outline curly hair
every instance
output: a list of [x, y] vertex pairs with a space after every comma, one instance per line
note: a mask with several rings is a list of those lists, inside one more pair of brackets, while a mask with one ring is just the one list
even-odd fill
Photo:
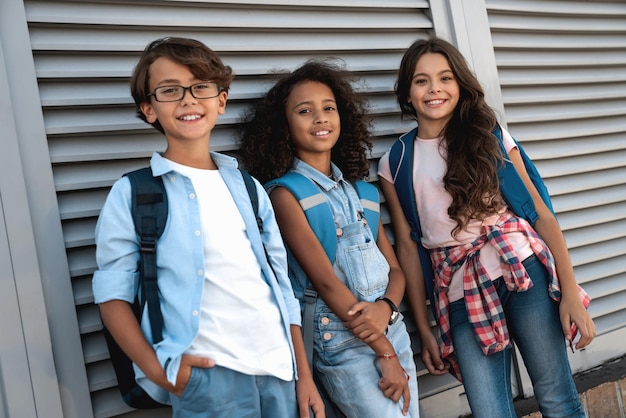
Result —
[[327, 60], [309, 60], [292, 72], [283, 75], [269, 91], [243, 117], [244, 121], [239, 134], [240, 150], [240, 159], [247, 170], [263, 183], [283, 175], [292, 167], [296, 154], [294, 144], [291, 139], [285, 108], [287, 100], [294, 87], [300, 83], [314, 81], [327, 85], [334, 94], [341, 123], [340, 137], [331, 152], [331, 159], [339, 168], [347, 180], [351, 181], [367, 177], [369, 170], [369, 163], [367, 153], [372, 147], [370, 139], [370, 120], [367, 114], [367, 107], [365, 99], [354, 91], [348, 72], [343, 68]]
[[[150, 67], [156, 60], [162, 57], [167, 58], [179, 64], [187, 66], [193, 75], [200, 80], [216, 82], [220, 87], [221, 91], [228, 91], [234, 76], [231, 67], [223, 64], [220, 58], [216, 53], [201, 42], [190, 38], [167, 37], [156, 39], [147, 45], [133, 71], [130, 82], [131, 94], [137, 107], [137, 117], [147, 123], [146, 117], [138, 106], [149, 101], [149, 85]], [[151, 125], [164, 134], [163, 129], [158, 120]]]
[[492, 132], [497, 123], [495, 112], [486, 103], [482, 87], [461, 53], [453, 45], [442, 39], [431, 38], [414, 42], [405, 53], [400, 64], [396, 86], [396, 95], [403, 116], [418, 120], [418, 116], [414, 107], [409, 102], [411, 84], [416, 66], [420, 58], [427, 53], [438, 53], [445, 57], [459, 86], [460, 96], [452, 117], [443, 130], [444, 142], [444, 154], [448, 168], [443, 179], [445, 190], [452, 196], [452, 202], [448, 209], [448, 215], [458, 224], [453, 231], [453, 236], [466, 227], [470, 219], [482, 219], [499, 211], [504, 205], [500, 192], [497, 172], [504, 160], [497, 138]]

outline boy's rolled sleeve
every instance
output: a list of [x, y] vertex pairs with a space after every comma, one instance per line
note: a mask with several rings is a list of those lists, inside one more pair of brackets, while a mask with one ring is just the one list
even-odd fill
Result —
[[138, 279], [139, 274], [136, 272], [110, 271], [103, 271], [99, 270], [94, 273], [92, 285], [94, 296], [94, 303], [98, 304], [113, 300], [122, 300], [132, 304], [135, 298], [136, 290], [134, 284]]

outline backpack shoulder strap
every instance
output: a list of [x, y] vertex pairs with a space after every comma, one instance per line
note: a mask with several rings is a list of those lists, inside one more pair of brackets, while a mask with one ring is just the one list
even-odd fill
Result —
[[132, 193], [131, 202], [131, 208], [136, 231], [138, 235], [141, 259], [140, 272], [140, 282], [143, 298], [142, 307], [147, 303], [151, 327], [153, 343], [159, 343], [162, 339], [163, 319], [160, 307], [158, 292], [156, 259], [157, 261], [157, 241], [164, 231], [168, 214], [168, 205], [166, 193], [161, 176], [153, 177], [150, 166], [125, 174], [130, 181]]
[[378, 235], [378, 228], [380, 217], [380, 198], [377, 187], [363, 180], [358, 180], [353, 183], [353, 185], [360, 199], [361, 205], [363, 207], [365, 219], [366, 219], [372, 233], [375, 242], [377, 241]]
[[[294, 171], [289, 171], [282, 176], [268, 182], [264, 186], [269, 193], [276, 187], [284, 187], [291, 192], [298, 201], [304, 212], [308, 222], [316, 236], [322, 245], [329, 259], [333, 264], [336, 254], [336, 232], [332, 212], [323, 194], [311, 180], [305, 176]], [[313, 349], [314, 341], [313, 332], [315, 321], [314, 317], [318, 296], [317, 292], [307, 277], [303, 295], [304, 301], [302, 324], [302, 331], [306, 354], [309, 364], [313, 364]]]
[[419, 220], [413, 185], [412, 171], [412, 166], [414, 147], [414, 140], [417, 133], [417, 128], [414, 129], [400, 137], [393, 145], [390, 151], [389, 158], [390, 168], [398, 198], [406, 218], [411, 228], [411, 237], [415, 242], [419, 242], [421, 238], [421, 226]]
[[331, 263], [335, 260], [336, 252], [336, 230], [334, 226], [334, 220], [331, 209], [322, 193], [309, 178], [297, 172], [291, 171], [279, 178], [272, 180], [265, 185], [266, 190], [270, 190], [279, 186], [287, 189], [295, 196], [303, 210], [311, 227], [324, 249]]
[[[413, 166], [414, 142], [417, 132], [417, 127], [409, 132], [401, 136], [393, 145], [390, 151], [389, 158], [390, 167], [394, 182], [394, 186], [400, 204], [406, 219], [411, 229], [411, 239], [416, 242], [417, 248], [428, 298], [432, 301], [434, 288], [434, 274], [429, 252], [421, 243], [421, 228], [414, 189], [413, 182]], [[431, 309], [435, 314], [435, 305], [431, 302]]]
[[[510, 209], [518, 216], [523, 218], [533, 225], [538, 218], [533, 199], [523, 182], [511, 160], [507, 158], [507, 152], [503, 142], [502, 129], [498, 123], [494, 128], [493, 133], [498, 139], [500, 148], [505, 158], [504, 165], [499, 169], [498, 174], [501, 193]], [[513, 138], [522, 158], [526, 170], [530, 178], [545, 204], [550, 210], [554, 214], [549, 192], [543, 180], [536, 167], [521, 145]]]
[[239, 169], [245, 184], [247, 192], [249, 196], [253, 210], [255, 215], [258, 228], [261, 235], [263, 231], [263, 222], [259, 214], [259, 201], [256, 186], [251, 175], [245, 170]]

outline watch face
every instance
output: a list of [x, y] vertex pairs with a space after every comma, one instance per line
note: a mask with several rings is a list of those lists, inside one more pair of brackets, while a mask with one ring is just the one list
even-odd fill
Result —
[[389, 324], [391, 325], [395, 323], [397, 320], [399, 316], [399, 312], [397, 311], [393, 311], [391, 315]]

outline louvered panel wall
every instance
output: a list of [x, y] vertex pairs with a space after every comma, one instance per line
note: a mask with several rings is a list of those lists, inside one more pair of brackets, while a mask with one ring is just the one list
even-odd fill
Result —
[[600, 336], [626, 326], [626, 4], [622, 1], [524, 1], [486, 0], [489, 19], [509, 131], [520, 140], [538, 166], [547, 183], [568, 244], [578, 280], [594, 299], [590, 308]]
[[[348, 67], [363, 77], [362, 91], [370, 98], [377, 137], [373, 157], [380, 156], [404, 128], [400, 123], [393, 88], [397, 68], [404, 49], [416, 38], [425, 37], [432, 24], [426, 16], [429, 2], [402, 0], [383, 2], [375, 0], [351, 1], [249, 1], [191, 1], [25, 1], [26, 11], [59, 205], [95, 417], [117, 416], [129, 411], [119, 397], [101, 330], [101, 324], [91, 291], [91, 276], [96, 267], [93, 231], [97, 217], [111, 184], [125, 172], [146, 164], [153, 149], [164, 149], [164, 140], [158, 132], [135, 117], [128, 86], [129, 76], [141, 50], [152, 40], [167, 35], [197, 38], [216, 50], [237, 75], [231, 89], [226, 114], [219, 118], [212, 140], [213, 150], [236, 152], [234, 136], [241, 111], [270, 86], [274, 78], [270, 73], [276, 68], [293, 68], [309, 57], [337, 56], [346, 61]], [[134, 411], [124, 417], [156, 417], [169, 415], [165, 413]]]

